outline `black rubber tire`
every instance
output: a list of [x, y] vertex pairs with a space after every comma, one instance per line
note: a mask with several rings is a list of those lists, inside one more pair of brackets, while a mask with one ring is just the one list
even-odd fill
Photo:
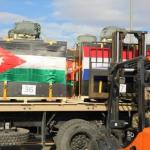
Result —
[[[95, 140], [96, 138], [97, 132], [95, 126], [87, 121], [80, 119], [73, 119], [63, 124], [60, 128], [58, 132], [58, 134], [56, 140], [56, 144], [57, 150], [85, 150], [85, 149], [89, 150], [89, 148], [85, 148], [80, 148], [80, 146], [82, 147], [86, 145], [87, 145], [87, 147], [91, 140]], [[76, 140], [78, 141], [73, 141]], [[71, 145], [74, 144], [73, 146]]]
[[119, 149], [119, 145], [117, 140], [114, 136], [108, 137], [106, 135], [102, 134], [101, 136], [100, 134], [96, 141], [97, 145], [96, 143], [95, 149], [97, 150], [96, 148], [98, 147], [98, 150], [117, 150]]
[[15, 131], [11, 130], [13, 131], [7, 131], [3, 130], [5, 131], [0, 131], [0, 147], [3, 146], [15, 146], [20, 145], [27, 142], [29, 137], [29, 130], [22, 128], [17, 128], [17, 130]]
[[89, 150], [100, 150], [99, 147], [97, 140], [92, 140], [91, 142], [90, 140], [89, 146]]
[[54, 137], [54, 141], [56, 145], [60, 145], [60, 140], [61, 140], [63, 135], [66, 130], [67, 129], [71, 126], [75, 124], [77, 124], [83, 122], [88, 122], [82, 119], [71, 119], [71, 120], [64, 122], [60, 127], [56, 137]]

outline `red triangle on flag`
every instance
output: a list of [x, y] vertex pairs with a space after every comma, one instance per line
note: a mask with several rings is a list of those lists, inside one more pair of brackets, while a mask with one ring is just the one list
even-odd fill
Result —
[[15, 55], [11, 52], [3, 48], [0, 48], [0, 73], [4, 72], [11, 69], [24, 63], [25, 63], [25, 60], [22, 59]]

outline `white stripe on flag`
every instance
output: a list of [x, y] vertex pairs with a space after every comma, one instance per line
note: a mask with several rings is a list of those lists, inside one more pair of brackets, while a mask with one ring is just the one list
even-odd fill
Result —
[[25, 55], [18, 55], [18, 57], [19, 57], [26, 61], [25, 63], [17, 67], [18, 68], [25, 68], [40, 69], [49, 69], [62, 70], [66, 70], [66, 58], [62, 57], [55, 57], [45, 56], [41, 56]]
[[[108, 58], [101, 59], [103, 58], [98, 58], [97, 61], [99, 63], [96, 63], [96, 58], [92, 58], [92, 68], [95, 69], [104, 68], [108, 68], [109, 66], [109, 62], [108, 64], [109, 60]], [[85, 57], [83, 59], [83, 66], [82, 64], [83, 68], [84, 69], [89, 69], [89, 58]], [[103, 60], [103, 64], [102, 62]]]
[[[110, 63], [111, 61], [111, 57], [110, 59], [106, 58], [102, 59], [103, 58], [97, 58], [97, 64], [96, 62], [96, 58], [93, 58], [91, 59], [92, 63], [92, 68], [95, 69], [108, 68], [110, 65], [109, 61]], [[84, 57], [82, 63], [83, 63], [82, 67], [83, 65], [83, 69], [89, 69], [89, 57]], [[125, 61], [127, 61], [127, 59], [123, 59], [123, 63]]]

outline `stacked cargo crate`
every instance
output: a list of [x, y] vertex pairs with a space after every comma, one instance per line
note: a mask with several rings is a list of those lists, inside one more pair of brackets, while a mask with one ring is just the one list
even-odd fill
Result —
[[[8, 87], [7, 88], [7, 93], [5, 93], [5, 97], [12, 99], [19, 99], [15, 97], [32, 97], [43, 99], [50, 99], [53, 97], [66, 97], [66, 58], [67, 42], [56, 42], [51, 45], [40, 40], [35, 40], [31, 41], [27, 40], [14, 40], [9, 42], [5, 41], [0, 41], [0, 45], [1, 49], [0, 48], [2, 62], [1, 64], [1, 68], [9, 68], [2, 71], [0, 75], [0, 97], [4, 97], [4, 86]], [[13, 66], [14, 60], [18, 63]]]

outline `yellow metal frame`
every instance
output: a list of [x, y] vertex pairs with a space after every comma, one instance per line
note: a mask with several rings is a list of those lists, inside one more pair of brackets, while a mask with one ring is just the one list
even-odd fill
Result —
[[7, 100], [7, 81], [4, 81], [3, 88], [3, 99], [6, 100]]
[[52, 82], [50, 82], [49, 85], [49, 93], [48, 98], [49, 100], [52, 99], [53, 93], [52, 95], [53, 90], [52, 87]]
[[102, 88], [103, 84], [102, 86], [103, 82], [101, 80], [99, 83], [99, 93], [102, 93]]

